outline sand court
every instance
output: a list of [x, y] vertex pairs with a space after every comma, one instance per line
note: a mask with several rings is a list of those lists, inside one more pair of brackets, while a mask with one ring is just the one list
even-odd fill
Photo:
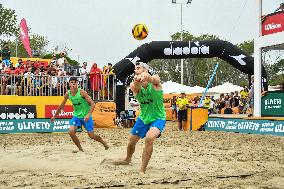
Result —
[[125, 154], [129, 129], [98, 129], [94, 131], [107, 140], [110, 146], [110, 150], [104, 150], [103, 146], [90, 140], [86, 133], [77, 133], [85, 153], [72, 153], [76, 148], [68, 134], [51, 133], [35, 134], [0, 134], [0, 188], [127, 188], [284, 188], [284, 138], [266, 135], [254, 135], [234, 133], [198, 131], [187, 133], [177, 131], [177, 123], [167, 122], [166, 129], [162, 136], [155, 142], [154, 151], [145, 176], [141, 177], [138, 172], [141, 161], [141, 156], [145, 141], [140, 141], [137, 145], [135, 154], [130, 165], [115, 166], [104, 160], [122, 158]]

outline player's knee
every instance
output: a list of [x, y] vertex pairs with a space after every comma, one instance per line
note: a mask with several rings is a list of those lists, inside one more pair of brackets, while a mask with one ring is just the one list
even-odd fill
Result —
[[73, 129], [69, 129], [68, 134], [71, 135], [75, 135], [76, 133], [77, 132]]
[[153, 144], [153, 143], [155, 139], [155, 137], [153, 136], [146, 136], [145, 139], [145, 144], [148, 145]]

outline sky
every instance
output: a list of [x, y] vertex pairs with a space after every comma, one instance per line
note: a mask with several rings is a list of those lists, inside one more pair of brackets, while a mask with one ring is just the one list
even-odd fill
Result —
[[[50, 43], [48, 48], [51, 49], [57, 45], [61, 46], [65, 44], [70, 50], [68, 53], [71, 58], [80, 62], [87, 61], [89, 68], [95, 61], [101, 68], [109, 62], [115, 64], [141, 45], [153, 41], [167, 41], [171, 40], [170, 35], [180, 31], [181, 13], [179, 4], [172, 4], [172, 0], [79, 0], [0, 0], [4, 7], [15, 10], [19, 21], [24, 17], [27, 21], [28, 26], [32, 30], [29, 32], [41, 35], [46, 36]], [[235, 44], [248, 40], [252, 40], [257, 34], [256, 21], [256, 7], [255, 0], [192, 0], [192, 4], [185, 4], [186, 0], [177, 0], [178, 3], [183, 1], [183, 30], [188, 31], [194, 35], [211, 34]], [[133, 38], [131, 31], [133, 26], [138, 23], [145, 23], [149, 29], [149, 34], [147, 38], [140, 41]], [[263, 0], [263, 14], [268, 14], [274, 12], [284, 0]]]

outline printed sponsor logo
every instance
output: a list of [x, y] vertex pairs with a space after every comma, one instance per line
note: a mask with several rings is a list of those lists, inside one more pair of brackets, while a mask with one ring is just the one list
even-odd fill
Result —
[[246, 65], [246, 62], [242, 59], [246, 57], [245, 55], [241, 54], [242, 55], [234, 56], [228, 55], [233, 58], [237, 61], [238, 61], [240, 65]]
[[[64, 109], [62, 110], [61, 111], [57, 117], [58, 118], [72, 118], [73, 114], [73, 106], [71, 105], [65, 105]], [[45, 118], [50, 118], [55, 115], [56, 111], [59, 106], [60, 105], [45, 105]]]
[[29, 119], [36, 118], [36, 106], [34, 105], [0, 105], [0, 120], [13, 119]]
[[260, 120], [256, 121], [257, 120], [251, 121], [247, 121], [240, 119], [227, 119], [229, 120], [221, 119], [216, 119], [212, 118], [210, 121], [210, 117], [207, 123], [206, 122], [205, 130], [209, 130], [228, 131], [237, 132], [248, 133], [263, 134], [267, 134], [284, 135], [284, 126], [283, 122], [279, 121], [272, 121], [268, 120], [264, 121]]
[[30, 119], [18, 120], [14, 119], [12, 120], [0, 120], [0, 133], [23, 133], [42, 132], [65, 132], [69, 129], [70, 125], [69, 124], [69, 120], [63, 119], [55, 121], [51, 124], [50, 119]]
[[274, 98], [276, 99], [266, 99], [265, 102], [265, 109], [281, 109], [282, 107], [282, 99], [278, 99]]
[[282, 27], [282, 26], [279, 22], [279, 24], [270, 23], [272, 24], [269, 24], [265, 25], [265, 30], [267, 31], [275, 29], [278, 29]]
[[164, 48], [164, 54], [167, 55], [186, 55], [193, 54], [191, 55], [205, 54], [209, 54], [209, 46], [201, 45], [200, 45], [198, 41], [193, 43], [195, 44], [195, 46], [191, 46], [191, 42], [189, 42], [188, 46], [184, 47], [173, 47], [173, 42], [170, 42], [170, 47], [168, 48]]

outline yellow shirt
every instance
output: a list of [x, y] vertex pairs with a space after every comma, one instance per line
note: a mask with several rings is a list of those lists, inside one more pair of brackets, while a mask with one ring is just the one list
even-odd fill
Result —
[[188, 103], [189, 103], [187, 98], [178, 98], [176, 103], [179, 108], [179, 110], [183, 110], [186, 109], [186, 105], [188, 105]]
[[202, 106], [209, 109], [210, 107], [211, 100], [206, 98], [204, 101], [204, 106]]

